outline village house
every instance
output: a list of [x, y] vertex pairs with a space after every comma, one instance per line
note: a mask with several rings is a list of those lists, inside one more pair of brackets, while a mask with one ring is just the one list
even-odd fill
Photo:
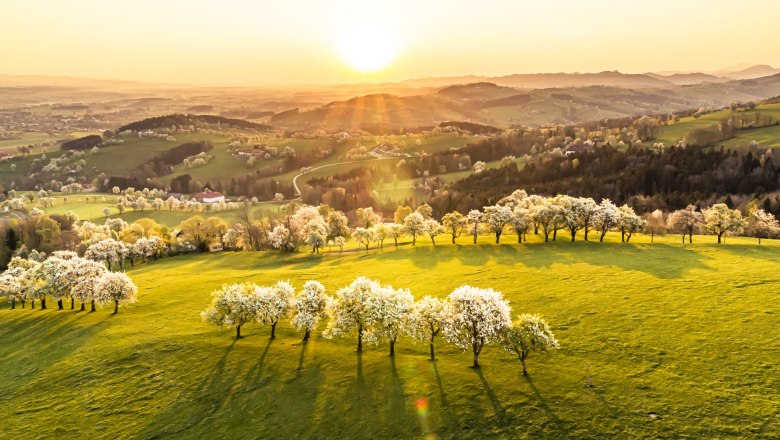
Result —
[[207, 189], [203, 191], [195, 194], [192, 197], [192, 198], [202, 203], [217, 203], [225, 200], [225, 195], [219, 192], [214, 192]]

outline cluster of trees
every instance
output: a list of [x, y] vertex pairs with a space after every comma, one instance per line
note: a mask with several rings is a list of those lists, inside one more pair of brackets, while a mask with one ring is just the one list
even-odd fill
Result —
[[184, 143], [167, 151], [157, 154], [144, 163], [140, 165], [132, 172], [132, 176], [139, 180], [167, 175], [173, 171], [173, 167], [183, 162], [187, 158], [213, 150], [213, 143], [205, 141], [198, 141]]
[[204, 126], [229, 127], [247, 130], [260, 131], [268, 131], [272, 128], [267, 125], [254, 123], [249, 121], [238, 119], [229, 118], [213, 115], [172, 114], [163, 116], [149, 118], [122, 126], [117, 129], [117, 132], [130, 131], [142, 131], [175, 126]]
[[435, 360], [435, 338], [440, 335], [448, 342], [464, 350], [472, 350], [474, 368], [479, 366], [479, 356], [486, 345], [497, 344], [520, 359], [523, 374], [527, 375], [525, 361], [531, 353], [557, 349], [559, 344], [546, 321], [539, 315], [521, 314], [512, 322], [510, 305], [501, 292], [464, 285], [455, 289], [444, 300], [428, 295], [416, 301], [408, 289], [398, 289], [364, 277], [358, 277], [349, 285], [338, 290], [333, 298], [326, 294], [324, 286], [316, 281], [308, 281], [298, 293], [289, 282], [278, 282], [271, 286], [261, 286], [251, 283], [226, 285], [213, 292], [213, 301], [210, 307], [201, 313], [203, 320], [217, 326], [235, 327], [238, 339], [242, 325], [252, 322], [271, 326], [271, 339], [275, 337], [276, 326], [281, 320], [290, 319], [291, 325], [304, 333], [303, 340], [307, 341], [322, 320], [327, 322], [323, 335], [327, 339], [340, 337], [357, 338], [357, 353], [362, 352], [364, 343], [371, 344], [388, 343], [390, 356], [394, 356], [396, 342], [404, 336], [429, 344], [431, 360]]
[[103, 142], [103, 138], [99, 135], [90, 135], [68, 141], [62, 143], [61, 148], [63, 150], [88, 150], [101, 145]]
[[613, 200], [618, 204], [629, 203], [635, 205], [641, 201], [647, 211], [658, 209], [678, 209], [704, 200], [736, 194], [754, 194], [758, 197], [780, 188], [780, 171], [771, 149], [759, 154], [749, 152], [739, 155], [737, 151], [674, 147], [662, 149], [628, 147], [624, 149], [602, 146], [587, 152], [564, 155], [549, 155], [537, 157], [520, 170], [512, 164], [473, 175], [452, 185], [429, 202], [439, 214], [453, 210], [467, 211], [496, 202], [498, 194], [508, 194], [515, 188], [522, 187], [531, 192], [542, 194], [566, 194]]
[[119, 304], [135, 303], [138, 289], [125, 273], [109, 271], [104, 264], [92, 259], [79, 257], [75, 252], [65, 251], [58, 251], [46, 259], [37, 252], [28, 259], [14, 256], [8, 266], [8, 270], [0, 274], [0, 295], [6, 297], [14, 310], [19, 302], [24, 309], [26, 303], [30, 302], [31, 308], [35, 308], [35, 301], [39, 301], [41, 309], [47, 309], [46, 298], [57, 301], [58, 310], [64, 310], [64, 301], [70, 299], [70, 309], [74, 310], [76, 300], [81, 304], [81, 311], [85, 311], [85, 305], [89, 303], [94, 313], [96, 306], [108, 303], [114, 303], [114, 313], [118, 313]]

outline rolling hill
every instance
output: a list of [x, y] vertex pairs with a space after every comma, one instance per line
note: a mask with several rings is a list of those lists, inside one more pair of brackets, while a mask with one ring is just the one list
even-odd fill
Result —
[[[347, 129], [380, 127], [385, 130], [435, 125], [445, 120], [460, 120], [504, 127], [515, 125], [532, 125], [580, 123], [607, 118], [616, 118], [652, 113], [662, 113], [702, 107], [722, 107], [736, 101], [756, 101], [780, 95], [780, 74], [756, 79], [687, 84], [695, 79], [716, 78], [700, 74], [673, 76], [672, 80], [684, 84], [677, 85], [645, 75], [640, 76], [639, 87], [626, 87], [639, 77], [611, 72], [600, 74], [567, 75], [570, 84], [585, 84], [597, 82], [596, 77], [614, 79], [613, 85], [595, 85], [546, 88], [542, 87], [562, 83], [558, 74], [528, 75], [514, 75], [495, 82], [482, 81], [474, 83], [444, 86], [436, 92], [410, 96], [383, 94], [368, 95], [341, 101], [335, 101], [318, 108], [296, 112], [274, 119], [274, 125], [295, 130], [318, 128], [331, 129]], [[516, 84], [534, 85], [539, 88], [517, 88]]]

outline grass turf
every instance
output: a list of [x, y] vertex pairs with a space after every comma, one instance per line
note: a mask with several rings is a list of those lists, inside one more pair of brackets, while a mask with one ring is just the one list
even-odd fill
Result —
[[[694, 245], [679, 245], [679, 236], [656, 237], [655, 245], [642, 235], [623, 245], [611, 234], [608, 243], [569, 242], [514, 244], [515, 236], [505, 236], [499, 246], [485, 235], [475, 247], [466, 236], [453, 246], [442, 236], [435, 248], [421, 239], [415, 248], [357, 251], [352, 243], [348, 252], [321, 255], [262, 252], [180, 256], [136, 267], [129, 272], [140, 288], [140, 301], [113, 317], [107, 307], [93, 314], [51, 310], [9, 310], [5, 302], [0, 303], [0, 397], [4, 410], [3, 434], [9, 438], [53, 437], [64, 438], [407, 438], [432, 433], [442, 438], [527, 437], [631, 438], [642, 437], [746, 438], [779, 436], [780, 342], [777, 337], [780, 242], [767, 240], [759, 247], [753, 239], [729, 238], [726, 245], [713, 245], [713, 237], [694, 237]], [[550, 321], [562, 347], [559, 352], [529, 358], [530, 379], [521, 378], [518, 360], [492, 345], [481, 355], [482, 370], [469, 369], [470, 355], [438, 340], [438, 362], [427, 361], [427, 346], [400, 340], [394, 360], [387, 356], [388, 346], [371, 347], [357, 357], [353, 339], [327, 341], [317, 335], [305, 346], [287, 323], [280, 324], [275, 341], [268, 341], [269, 328], [249, 324], [236, 342], [230, 329], [220, 331], [201, 322], [197, 314], [209, 304], [209, 292], [226, 282], [291, 280], [298, 289], [308, 279], [321, 280], [332, 294], [360, 274], [423, 294], [443, 296], [462, 283], [499, 289], [512, 301], [513, 313], [540, 312]], [[588, 372], [594, 387], [585, 386]]]

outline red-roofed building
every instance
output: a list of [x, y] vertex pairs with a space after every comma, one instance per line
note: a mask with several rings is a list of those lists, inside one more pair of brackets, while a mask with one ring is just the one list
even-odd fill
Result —
[[194, 194], [192, 198], [200, 202], [205, 203], [217, 203], [225, 200], [225, 195], [219, 192], [214, 192], [207, 189], [201, 192]]

